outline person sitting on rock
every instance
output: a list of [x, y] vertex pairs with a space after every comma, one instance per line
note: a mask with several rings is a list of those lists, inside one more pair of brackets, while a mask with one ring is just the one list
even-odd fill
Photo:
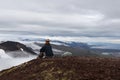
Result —
[[39, 58], [43, 58], [52, 57], [54, 56], [52, 49], [52, 47], [50, 43], [50, 40], [48, 38], [45, 42], [44, 46], [42, 46], [41, 50], [40, 48], [40, 53]]

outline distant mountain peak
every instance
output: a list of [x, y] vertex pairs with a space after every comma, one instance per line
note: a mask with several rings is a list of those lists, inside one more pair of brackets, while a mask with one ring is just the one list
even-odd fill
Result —
[[[31, 49], [33, 48], [28, 47], [25, 45], [21, 43], [12, 41], [8, 41], [0, 43], [0, 49], [2, 49], [6, 52], [14, 52], [19, 51], [22, 55], [23, 51], [24, 51], [32, 55], [36, 55], [36, 53]], [[17, 54], [17, 53], [16, 52], [16, 54]]]

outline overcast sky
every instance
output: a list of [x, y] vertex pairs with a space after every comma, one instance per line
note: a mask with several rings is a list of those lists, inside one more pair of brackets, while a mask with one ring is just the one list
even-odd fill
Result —
[[46, 35], [65, 36], [80, 36], [99, 37], [115, 37], [120, 38], [120, 0], [0, 0], [0, 33], [3, 34], [11, 33], [18, 34], [23, 34], [27, 35], [31, 34], [36, 35]]

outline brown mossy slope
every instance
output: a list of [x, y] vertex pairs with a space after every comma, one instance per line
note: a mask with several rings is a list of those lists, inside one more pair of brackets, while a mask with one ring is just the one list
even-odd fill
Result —
[[36, 59], [18, 66], [14, 67], [11, 68], [0, 72], [0, 80], [120, 80], [120, 59], [118, 58], [105, 58], [81, 57], [66, 57], [62, 58], [58, 58], [40, 59]]

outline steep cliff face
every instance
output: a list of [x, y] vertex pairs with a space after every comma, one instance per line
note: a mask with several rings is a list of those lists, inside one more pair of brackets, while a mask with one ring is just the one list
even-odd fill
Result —
[[21, 65], [14, 67], [11, 68], [0, 72], [0, 80], [120, 80], [120, 63], [120, 59], [116, 58], [105, 58], [81, 57], [64, 57], [62, 58], [55, 58], [39, 59], [35, 59], [29, 62], [27, 62]]

